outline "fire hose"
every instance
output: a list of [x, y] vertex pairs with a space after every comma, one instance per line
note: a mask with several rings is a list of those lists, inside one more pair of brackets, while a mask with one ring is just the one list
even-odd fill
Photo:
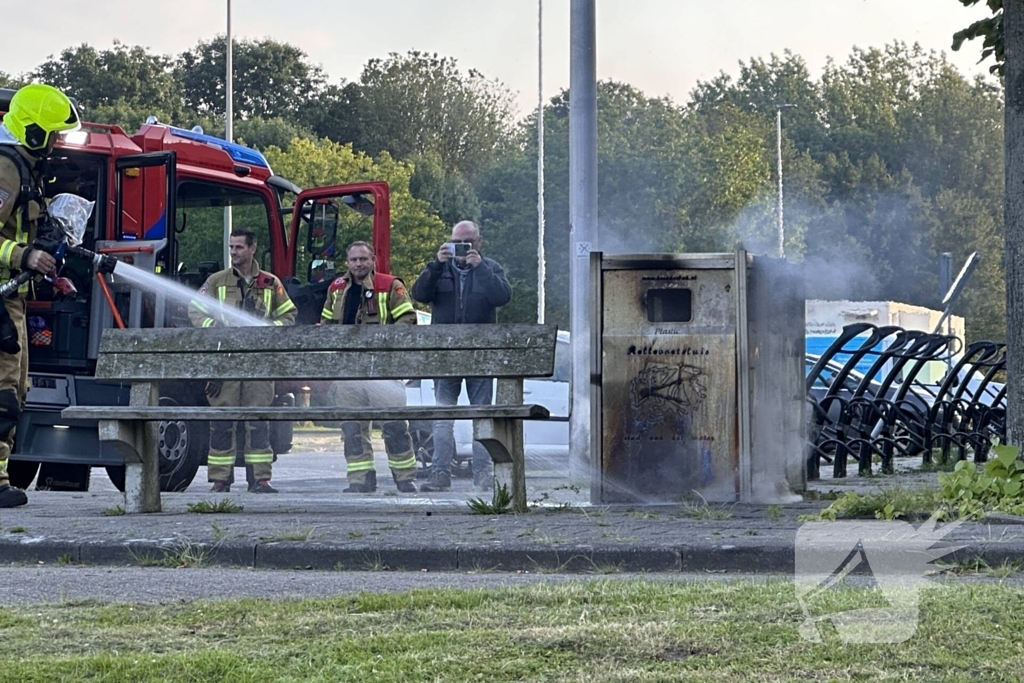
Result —
[[18, 327], [14, 323], [3, 302], [6, 298], [16, 295], [20, 287], [39, 274], [43, 275], [59, 289], [62, 279], [70, 291], [74, 291], [73, 285], [59, 276], [68, 256], [90, 262], [98, 277], [113, 272], [118, 263], [114, 257], [95, 253], [80, 246], [94, 203], [76, 195], [66, 193], [55, 196], [48, 207], [30, 248], [44, 251], [52, 256], [56, 263], [51, 273], [39, 273], [27, 268], [12, 279], [0, 286], [0, 353], [15, 354], [21, 350]]
[[[64, 241], [54, 245], [36, 240], [33, 244], [33, 248], [40, 248], [49, 253], [60, 263], [66, 254], [89, 261], [97, 273], [104, 274], [112, 273], [118, 262], [114, 257], [107, 255], [102, 255], [78, 246], [68, 247]], [[35, 271], [26, 270], [6, 283], [0, 286], [0, 298], [6, 298], [16, 294], [20, 286], [39, 274]]]

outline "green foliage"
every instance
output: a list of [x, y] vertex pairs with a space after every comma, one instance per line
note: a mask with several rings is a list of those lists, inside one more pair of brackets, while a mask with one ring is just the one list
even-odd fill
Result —
[[996, 457], [986, 462], [983, 469], [966, 460], [959, 461], [953, 473], [938, 475], [943, 498], [956, 510], [959, 516], [982, 516], [986, 512], [995, 511], [1024, 516], [1024, 462], [1019, 459], [1019, 447], [1006, 445], [992, 447]]
[[512, 94], [503, 84], [486, 78], [477, 70], [462, 71], [456, 59], [414, 51], [403, 56], [393, 52], [385, 59], [372, 59], [365, 65], [359, 81], [359, 94], [355, 109], [359, 122], [359, 148], [374, 156], [385, 150], [396, 158], [408, 159], [432, 153], [437, 154], [444, 169], [472, 177], [490, 163], [492, 154], [506, 138], [512, 127]]
[[317, 139], [312, 130], [285, 118], [270, 118], [255, 117], [236, 122], [233, 131], [236, 141], [247, 146], [261, 150], [265, 150], [272, 146], [284, 149], [296, 138]]
[[178, 537], [173, 545], [169, 547], [161, 548], [159, 553], [149, 553], [145, 552], [139, 553], [130, 550], [130, 554], [140, 566], [147, 567], [182, 568], [198, 568], [207, 565], [209, 560], [209, 551], [203, 546], [183, 537]]
[[[103, 112], [108, 119], [110, 110], [146, 111], [153, 114], [162, 113], [175, 118], [183, 113], [179, 82], [174, 75], [170, 57], [150, 54], [146, 48], [139, 46], [127, 46], [115, 40], [111, 49], [98, 50], [86, 44], [64, 49], [57, 58], [51, 58], [37, 67], [32, 73], [32, 78], [58, 87], [77, 99], [83, 109], [82, 116], [87, 120], [95, 120], [94, 111]], [[98, 121], [120, 123], [122, 121]]]
[[216, 502], [204, 501], [200, 501], [188, 504], [187, 509], [188, 513], [201, 514], [238, 513], [243, 511], [244, 507], [235, 503], [227, 498], [222, 498]]
[[[304, 51], [297, 47], [269, 39], [259, 40], [233, 40], [232, 46], [234, 95], [233, 100], [234, 115], [239, 119], [288, 117], [298, 119], [310, 100], [314, 100], [326, 89], [326, 77], [320, 68], [310, 64]], [[211, 40], [199, 42], [194, 48], [181, 54], [175, 63], [175, 74], [180, 83], [185, 106], [195, 112], [223, 117], [225, 112], [226, 36], [219, 36]]]
[[942, 499], [934, 488], [922, 487], [911, 489], [903, 487], [890, 487], [875, 493], [859, 494], [855, 491], [849, 491], [839, 497], [816, 516], [802, 517], [801, 521], [814, 520], [823, 520], [832, 521], [842, 518], [853, 518], [870, 517], [889, 520], [900, 518], [927, 518], [936, 513], [940, 520], [949, 518], [947, 511], [942, 505]]
[[0, 70], [0, 88], [9, 88], [16, 89], [21, 87], [25, 82], [23, 78], [13, 76]]
[[709, 505], [705, 500], [700, 503], [690, 502], [682, 504], [680, 511], [680, 515], [685, 518], [701, 520], [715, 520], [719, 521], [726, 520], [733, 518], [732, 506], [720, 505]]
[[501, 485], [496, 487], [491, 503], [479, 498], [471, 499], [466, 503], [473, 514], [486, 515], [492, 515], [505, 514], [514, 512], [512, 505], [512, 496], [507, 486]]
[[994, 458], [980, 468], [968, 460], [959, 460], [952, 473], [938, 473], [939, 489], [924, 487], [916, 489], [894, 487], [871, 494], [861, 494], [851, 491], [841, 496], [814, 519], [833, 520], [840, 518], [873, 516], [879, 519], [937, 516], [939, 520], [966, 517], [982, 517], [989, 512], [1000, 512], [1024, 517], [1024, 462], [1018, 458], [1020, 450], [1017, 446], [999, 445], [993, 447]]
[[458, 171], [448, 171], [444, 168], [439, 153], [430, 152], [412, 159], [411, 162], [415, 170], [410, 179], [410, 190], [413, 195], [428, 202], [441, 220], [447, 226], [453, 226], [461, 220], [479, 221], [481, 212], [479, 200], [473, 188]]
[[[765, 148], [774, 142], [775, 103], [797, 104], [783, 113], [783, 164], [785, 168], [787, 255], [803, 254], [815, 295], [821, 298], [890, 299], [933, 307], [938, 305], [937, 259], [940, 252], [950, 251], [959, 265], [973, 251], [979, 251], [983, 263], [953, 312], [966, 317], [969, 338], [1003, 338], [1004, 311], [1002, 249], [1002, 106], [997, 85], [983, 80], [968, 81], [942, 56], [897, 42], [881, 48], [855, 49], [845, 62], [829, 62], [818, 82], [812, 81], [801, 59], [790, 54], [742, 64], [736, 81], [725, 74], [694, 89], [692, 109], [711, 126], [735, 116], [736, 109], [754, 117], [742, 127], [760, 131]], [[750, 247], [764, 234], [764, 201], [774, 208], [774, 199], [764, 196], [748, 208], [750, 227], [737, 233]], [[729, 246], [727, 233], [716, 240], [719, 248]]]
[[[983, 38], [981, 58], [979, 62], [993, 56], [995, 63], [990, 68], [990, 72], [1001, 76], [1004, 72], [1005, 48], [1003, 37], [1003, 0], [984, 0], [993, 15], [977, 21], [966, 28], [955, 33], [953, 37], [952, 50], [959, 51], [964, 42], [978, 38]], [[972, 6], [978, 4], [981, 0], [958, 0], [965, 6]]]

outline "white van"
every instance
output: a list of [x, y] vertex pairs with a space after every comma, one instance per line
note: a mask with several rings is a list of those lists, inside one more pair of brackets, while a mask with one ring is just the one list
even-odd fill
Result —
[[[569, 382], [571, 374], [570, 336], [568, 332], [558, 331], [554, 375], [546, 378], [529, 378], [524, 381], [524, 402], [542, 405], [548, 408], [552, 416], [567, 418], [569, 405]], [[524, 421], [524, 445], [527, 459], [532, 461], [533, 468], [562, 469], [568, 464], [569, 422], [564, 421]], [[471, 477], [472, 443], [472, 421], [457, 421], [455, 426], [456, 455], [453, 465], [453, 476]], [[408, 406], [435, 405], [433, 380], [408, 380], [406, 384]], [[418, 459], [424, 464], [429, 464], [433, 448], [429, 423], [410, 423], [410, 429]], [[429, 313], [417, 311], [418, 325], [430, 324], [431, 317]], [[460, 405], [470, 405], [464, 386], [458, 401]]]

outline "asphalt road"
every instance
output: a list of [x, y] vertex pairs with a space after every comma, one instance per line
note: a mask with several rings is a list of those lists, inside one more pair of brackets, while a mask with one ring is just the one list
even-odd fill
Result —
[[[792, 577], [784, 575], [730, 575], [711, 573], [642, 574], [630, 573], [586, 576], [563, 574], [510, 573], [380, 572], [291, 571], [217, 568], [197, 569], [178, 569], [123, 567], [39, 567], [4, 567], [4, 604], [13, 605], [78, 602], [83, 601], [150, 603], [241, 598], [323, 598], [363, 592], [399, 592], [418, 589], [439, 588], [478, 589], [566, 583], [584, 584], [596, 581], [640, 580], [653, 582], [766, 581], [790, 582]], [[1024, 585], [1024, 574], [1002, 579], [984, 574], [936, 579], [940, 581], [995, 583], [1019, 589]], [[871, 578], [850, 576], [846, 580], [853, 585], [871, 585]]]

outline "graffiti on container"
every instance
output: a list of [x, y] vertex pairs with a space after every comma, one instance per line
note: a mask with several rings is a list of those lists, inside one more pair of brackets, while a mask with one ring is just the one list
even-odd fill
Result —
[[707, 396], [707, 390], [703, 381], [705, 377], [701, 368], [683, 364], [674, 366], [655, 364], [647, 364], [631, 382], [631, 402], [637, 423], [657, 424], [670, 417], [675, 418], [692, 414], [703, 402]]

